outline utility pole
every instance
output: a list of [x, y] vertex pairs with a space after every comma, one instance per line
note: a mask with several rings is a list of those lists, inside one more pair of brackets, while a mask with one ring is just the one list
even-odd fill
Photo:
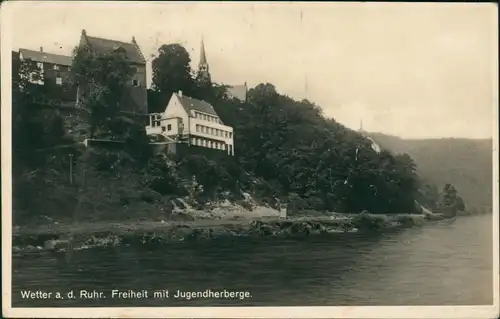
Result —
[[73, 155], [71, 152], [69, 155], [70, 166], [69, 164], [69, 172], [70, 176], [69, 177], [71, 186], [73, 183], [73, 162], [72, 157], [73, 159]]

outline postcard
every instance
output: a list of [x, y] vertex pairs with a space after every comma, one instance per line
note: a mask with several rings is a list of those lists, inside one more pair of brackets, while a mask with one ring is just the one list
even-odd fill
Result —
[[2, 110], [1, 122], [2, 204], [2, 313], [11, 318], [495, 318], [499, 315], [498, 156], [498, 10], [493, 3], [268, 2], [103, 2], [14, 1], [2, 3]]

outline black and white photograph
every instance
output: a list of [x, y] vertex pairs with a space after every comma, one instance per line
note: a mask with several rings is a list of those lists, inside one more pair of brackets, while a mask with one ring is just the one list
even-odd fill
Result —
[[346, 2], [212, 2], [14, 1], [1, 4], [1, 35], [2, 291], [2, 314], [7, 317], [42, 318], [139, 317], [216, 318], [494, 318], [499, 316], [498, 117], [498, 6], [492, 3]]

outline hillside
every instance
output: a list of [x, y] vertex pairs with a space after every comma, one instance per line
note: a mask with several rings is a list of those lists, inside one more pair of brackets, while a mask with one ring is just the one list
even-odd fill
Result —
[[[41, 108], [38, 102], [54, 97], [42, 87], [32, 83], [31, 79], [41, 78], [40, 69], [28, 60], [13, 67], [13, 189], [14, 221], [35, 223], [40, 215], [56, 220], [162, 220], [180, 217], [178, 213], [190, 207], [206, 212], [213, 206], [229, 202], [247, 209], [246, 216], [255, 205], [278, 208], [278, 202], [288, 202], [294, 211], [314, 210], [318, 212], [394, 214], [419, 212], [415, 202], [421, 183], [417, 174], [414, 160], [408, 155], [375, 150], [370, 140], [333, 119], [325, 118], [319, 105], [307, 100], [296, 100], [279, 92], [273, 84], [262, 83], [249, 90], [245, 102], [228, 97], [226, 87], [194, 77], [189, 67], [190, 58], [186, 50], [177, 44], [161, 46], [159, 55], [153, 62], [153, 91], [156, 97], [150, 100], [151, 106], [164, 107], [172, 94], [180, 90], [187, 96], [211, 103], [221, 121], [234, 129], [235, 156], [206, 156], [198, 152], [175, 156], [155, 153], [142, 123], [122, 112], [122, 100], [133, 71], [124, 56], [114, 51], [106, 54], [94, 54], [86, 48], [75, 50], [71, 74], [74, 83], [79, 83], [81, 110], [63, 111], [53, 107]], [[122, 149], [83, 147], [78, 143], [84, 137], [121, 141]], [[177, 136], [178, 143], [183, 143], [190, 136]]]
[[436, 184], [441, 189], [446, 182], [454, 185], [469, 207], [473, 206], [486, 207], [492, 207], [492, 139], [459, 139], [453, 138], [431, 139], [404, 139], [379, 133], [368, 133], [371, 137], [379, 143], [381, 147], [386, 148], [396, 153], [407, 153], [416, 161], [418, 173], [423, 180]]

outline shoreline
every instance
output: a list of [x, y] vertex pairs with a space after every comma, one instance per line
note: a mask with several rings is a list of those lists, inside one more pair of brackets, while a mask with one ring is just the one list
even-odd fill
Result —
[[[427, 223], [442, 220], [442, 218], [433, 218], [427, 214], [371, 214], [367, 213], [349, 214], [326, 212], [304, 212], [304, 214], [294, 214], [284, 219], [279, 217], [280, 211], [265, 206], [255, 205], [251, 211], [233, 204], [215, 206], [210, 210], [179, 209], [166, 220], [151, 220], [131, 219], [119, 221], [108, 220], [73, 222], [52, 221], [48, 223], [27, 224], [12, 227], [13, 252], [34, 251], [59, 251], [78, 250], [102, 247], [128, 245], [151, 245], [194, 240], [210, 240], [219, 238], [240, 237], [262, 238], [267, 237], [298, 237], [361, 232], [378, 232], [422, 226]], [[462, 213], [456, 217], [472, 215]]]
[[243, 237], [263, 238], [268, 237], [305, 237], [331, 234], [365, 232], [381, 232], [392, 229], [422, 226], [426, 221], [425, 216], [404, 214], [390, 215], [379, 215], [361, 214], [355, 215], [338, 214], [327, 216], [294, 216], [284, 219], [273, 216], [265, 216], [237, 219], [202, 219], [191, 221], [170, 221], [152, 222], [142, 221], [122, 223], [90, 223], [62, 224], [33, 227], [19, 227], [13, 231], [13, 252], [32, 251], [58, 251], [79, 250], [99, 247], [141, 245], [152, 245], [197, 240], [211, 240], [220, 238]]

